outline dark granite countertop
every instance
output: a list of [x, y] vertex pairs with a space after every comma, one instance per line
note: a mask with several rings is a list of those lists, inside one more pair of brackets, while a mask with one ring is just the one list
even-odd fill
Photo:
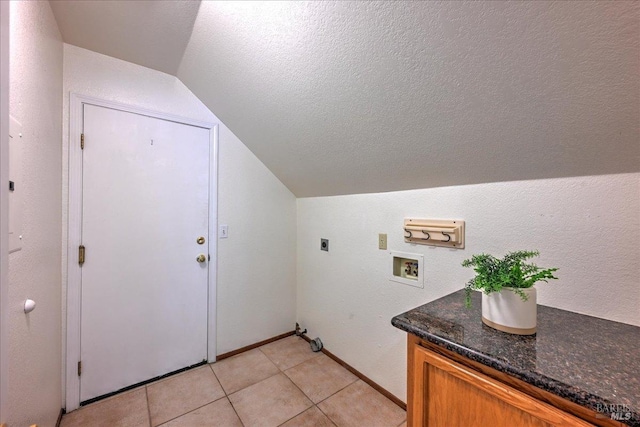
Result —
[[391, 323], [396, 327], [456, 353], [517, 378], [544, 390], [601, 413], [608, 419], [613, 411], [622, 417], [621, 422], [636, 427], [640, 427], [640, 327], [620, 323], [544, 306], [538, 304], [537, 335], [523, 336], [507, 334], [488, 327], [481, 322], [481, 295], [474, 291], [472, 308], [468, 309], [464, 307], [464, 291], [461, 290], [394, 317]]

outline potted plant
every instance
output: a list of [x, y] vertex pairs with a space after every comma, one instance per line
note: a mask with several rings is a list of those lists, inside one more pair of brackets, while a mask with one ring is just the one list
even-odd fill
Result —
[[482, 300], [482, 320], [486, 325], [504, 332], [522, 335], [531, 335], [536, 333], [537, 301], [536, 290], [533, 286], [540, 281], [547, 282], [551, 279], [558, 279], [553, 274], [558, 268], [544, 269], [530, 263], [525, 263], [525, 260], [538, 256], [539, 251], [516, 251], [507, 254], [501, 259], [488, 254], [475, 255], [461, 263], [463, 267], [472, 267], [477, 275], [465, 285], [466, 298], [465, 303], [467, 307], [471, 307], [471, 293], [474, 289], [483, 291]]

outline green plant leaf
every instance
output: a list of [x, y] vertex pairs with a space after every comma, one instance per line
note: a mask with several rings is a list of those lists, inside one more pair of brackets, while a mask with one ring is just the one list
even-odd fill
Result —
[[466, 307], [471, 307], [471, 291], [480, 290], [488, 295], [494, 292], [500, 292], [504, 286], [513, 288], [515, 293], [519, 295], [524, 302], [529, 298], [522, 290], [533, 286], [538, 282], [542, 281], [547, 282], [552, 279], [559, 279], [552, 274], [559, 268], [551, 268], [543, 269], [534, 264], [523, 262], [539, 255], [539, 251], [516, 251], [507, 253], [501, 260], [489, 254], [472, 255], [472, 257], [462, 262], [463, 267], [473, 268], [477, 275], [465, 284], [465, 303]]

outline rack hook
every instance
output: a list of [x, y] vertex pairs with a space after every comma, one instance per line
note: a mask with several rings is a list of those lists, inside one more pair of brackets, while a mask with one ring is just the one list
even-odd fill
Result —
[[423, 234], [425, 234], [427, 236], [426, 239], [423, 240], [429, 240], [430, 238], [430, 234], [427, 232], [423, 230], [421, 230]]
[[448, 234], [444, 232], [440, 233], [445, 236], [447, 236], [448, 240], [447, 240], [443, 242], [447, 242], [451, 241], [451, 237], [450, 234]]
[[405, 229], [403, 230], [407, 233], [409, 233], [409, 236], [405, 236], [405, 238], [410, 239], [413, 237], [412, 234], [413, 233], [409, 230]]

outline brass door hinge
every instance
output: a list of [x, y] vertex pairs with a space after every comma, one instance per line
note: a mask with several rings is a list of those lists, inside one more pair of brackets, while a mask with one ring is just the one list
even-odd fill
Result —
[[85, 261], [85, 247], [82, 245], [80, 245], [79, 248], [79, 255], [78, 259], [79, 265], [83, 265]]
[[85, 142], [85, 138], [83, 132], [81, 135], [81, 149], [84, 149]]
[[81, 376], [82, 370], [82, 363], [83, 362], [79, 361], [78, 360], [77, 371], [78, 376]]

